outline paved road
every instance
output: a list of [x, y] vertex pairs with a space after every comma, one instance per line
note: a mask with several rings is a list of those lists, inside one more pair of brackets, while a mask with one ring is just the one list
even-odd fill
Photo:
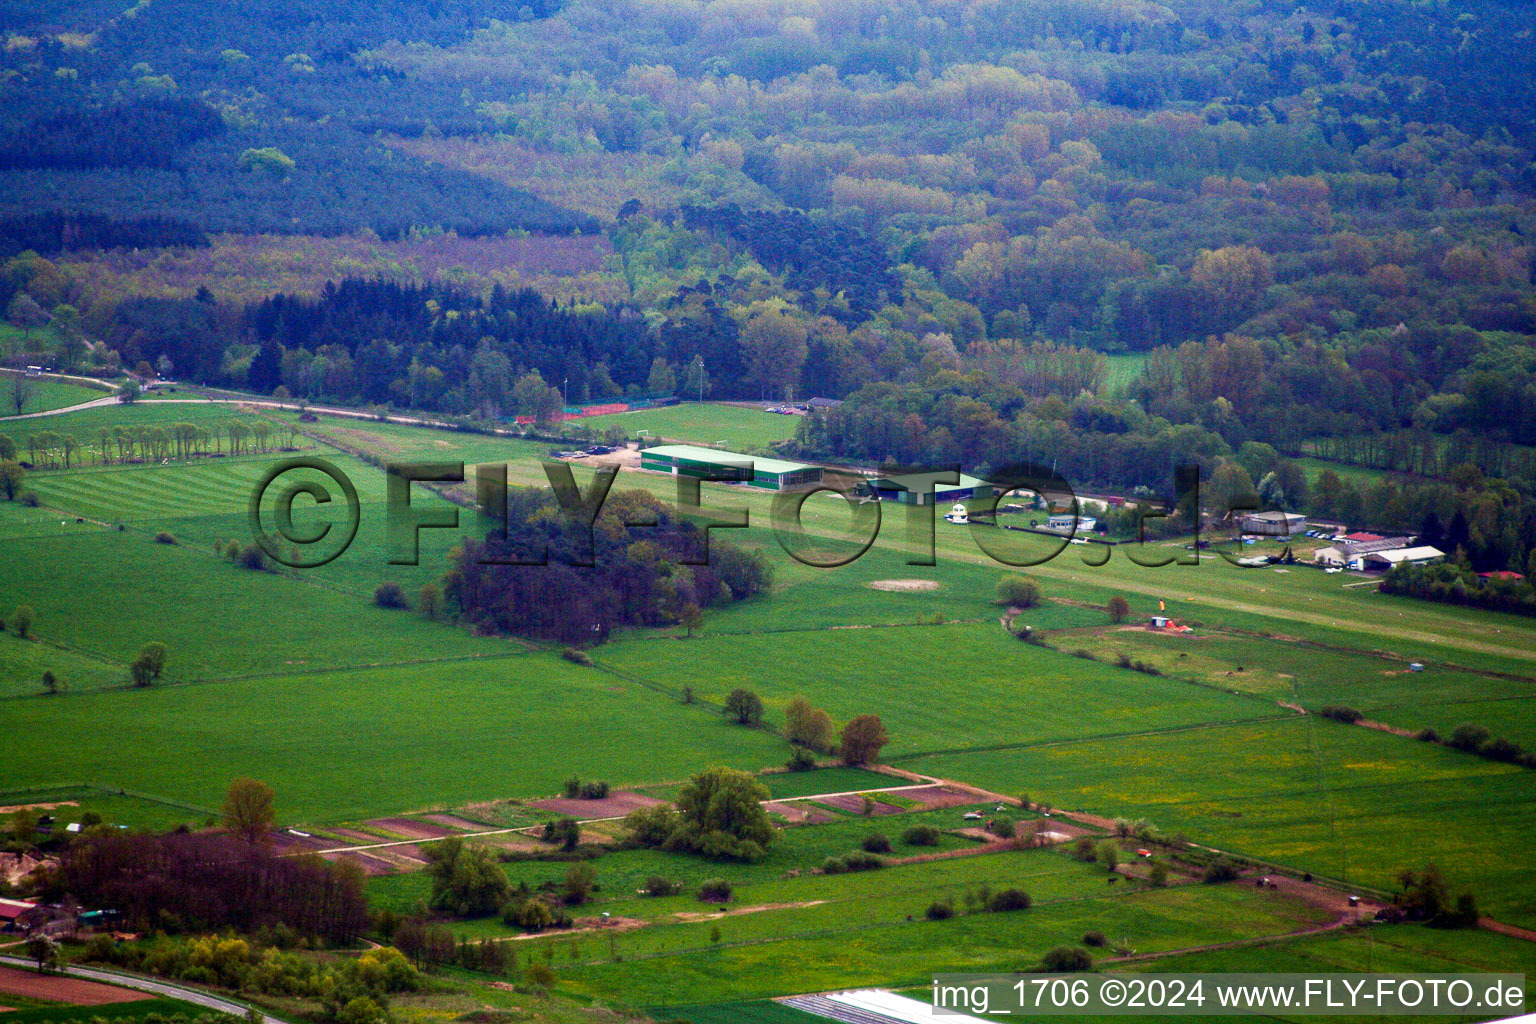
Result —
[[[247, 1004], [169, 982], [97, 968], [70, 965], [63, 970], [67, 976], [130, 988], [184, 1001], [217, 1012], [243, 1017], [250, 1008]], [[0, 964], [25, 968], [35, 967], [35, 962], [28, 959], [0, 955]], [[284, 1019], [263, 1014], [263, 1024], [289, 1024]]]

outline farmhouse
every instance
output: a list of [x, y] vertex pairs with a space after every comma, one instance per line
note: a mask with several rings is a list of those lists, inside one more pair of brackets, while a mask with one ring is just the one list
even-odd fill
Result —
[[1295, 513], [1273, 511], [1244, 515], [1241, 520], [1241, 529], [1243, 533], [1264, 536], [1289, 536], [1304, 532], [1306, 525], [1306, 517]]
[[822, 467], [687, 445], [663, 445], [641, 450], [641, 468], [677, 475], [695, 476], [701, 479], [738, 482], [761, 489], [775, 491], [815, 485], [822, 481]]
[[1378, 571], [1388, 570], [1400, 564], [1425, 565], [1440, 561], [1446, 556], [1443, 552], [1431, 546], [1421, 546], [1372, 552], [1365, 555], [1363, 559], [1364, 566], [1367, 570]]
[[995, 494], [995, 488], [984, 480], [961, 473], [956, 484], [932, 483], [932, 474], [913, 474], [876, 477], [869, 482], [882, 501], [892, 501], [902, 504], [925, 506], [931, 504], [938, 505], [969, 501], [990, 500]]

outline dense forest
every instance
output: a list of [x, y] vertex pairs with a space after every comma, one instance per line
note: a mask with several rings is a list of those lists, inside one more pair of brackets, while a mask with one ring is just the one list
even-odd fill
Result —
[[495, 526], [482, 541], [470, 541], [456, 548], [444, 591], [476, 628], [583, 645], [604, 640], [614, 628], [680, 623], [692, 631], [705, 607], [749, 599], [772, 585], [771, 569], [759, 551], [743, 551], [676, 516], [674, 511], [645, 491], [613, 491], [590, 526], [560, 512], [552, 493], [514, 488], [509, 496], [505, 530]]
[[[806, 418], [788, 452], [865, 463], [1047, 461], [1083, 484], [1167, 492], [1174, 464], [1201, 462], [1214, 500], [1292, 506], [1359, 525], [1433, 535], [1436, 524], [1465, 523], [1455, 544], [1475, 570], [1525, 570], [1536, 547], [1536, 115], [1536, 66], [1527, 6], [1505, 0], [1165, 0], [836, 0], [615, 0], [295, 3], [274, 19], [240, 2], [7, 4], [0, 57], [0, 301], [69, 308], [72, 365], [166, 371], [207, 383], [497, 420], [621, 394], [847, 399], [839, 410]], [[266, 233], [365, 237], [388, 263], [390, 239], [510, 232], [603, 234], [602, 296], [553, 304], [510, 283], [470, 287], [458, 265], [364, 280], [349, 265], [329, 268], [333, 286], [229, 302], [212, 274], [194, 281], [156, 277], [156, 266], [195, 245], [226, 255]], [[90, 261], [133, 250], [155, 253], [116, 277]], [[1374, 482], [1308, 460], [1372, 469]]]

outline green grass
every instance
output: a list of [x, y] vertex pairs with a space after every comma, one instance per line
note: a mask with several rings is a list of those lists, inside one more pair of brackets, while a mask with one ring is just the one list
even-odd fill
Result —
[[1158, 735], [1043, 744], [1006, 751], [950, 754], [901, 760], [902, 767], [971, 781], [1006, 791], [1027, 788], [1036, 799], [1108, 816], [1145, 817], [1169, 834], [1183, 833], [1201, 842], [1362, 885], [1391, 888], [1397, 871], [1436, 861], [1458, 885], [1468, 885], [1486, 909], [1515, 923], [1536, 923], [1536, 894], [1527, 881], [1536, 862], [1523, 835], [1524, 823], [1536, 808], [1536, 773], [1367, 729], [1333, 723], [1314, 716], [1260, 724], [1196, 729]]
[[1104, 386], [1111, 392], [1123, 391], [1139, 377], [1146, 361], [1146, 353], [1130, 353], [1107, 356], [1109, 369]]
[[[648, 690], [567, 663], [553, 655], [531, 655], [473, 662], [262, 678], [213, 684], [74, 695], [58, 699], [13, 701], [6, 705], [7, 723], [16, 733], [40, 738], [7, 766], [7, 783], [18, 787], [83, 779], [217, 807], [232, 777], [259, 777], [275, 788], [282, 823], [335, 821], [498, 798], [551, 795], [573, 773], [604, 777], [618, 786], [685, 776], [703, 764], [718, 762], [755, 770], [784, 760], [784, 744], [763, 732], [727, 725], [716, 716], [662, 699]], [[74, 732], [82, 722], [111, 726], [92, 742], [64, 743], [42, 740]]]
[[792, 438], [801, 417], [764, 412], [760, 409], [707, 403], [687, 403], [654, 409], [582, 418], [571, 422], [570, 426], [600, 434], [615, 425], [631, 440], [642, 430], [649, 431], [650, 439], [690, 443], [717, 444], [732, 450], [751, 451], [766, 449], [774, 443]]
[[[751, 999], [790, 993], [854, 987], [924, 984], [936, 972], [1014, 971], [1034, 968], [1045, 950], [1097, 929], [1140, 951], [1172, 949], [1239, 938], [1281, 934], [1319, 922], [1321, 913], [1274, 894], [1240, 886], [1184, 886], [1161, 890], [1107, 891], [1102, 872], [1054, 853], [1031, 852], [964, 859], [972, 878], [944, 883], [939, 877], [957, 862], [939, 861], [832, 879], [801, 879], [783, 884], [807, 898], [751, 913], [653, 926], [604, 939], [576, 941], [576, 960], [570, 960], [570, 943], [556, 938], [529, 943], [556, 945], [555, 969], [567, 990], [575, 994], [659, 1006]], [[982, 870], [992, 888], [1020, 886], [1036, 898], [1032, 910], [1005, 914], [969, 913], [944, 922], [926, 921], [923, 912], [935, 896], [980, 886]], [[814, 894], [824, 882], [839, 883], [839, 894], [823, 903]]]
[[654, 1008], [659, 1013], [664, 1010], [664, 1019], [685, 1020], [692, 1024], [812, 1024], [824, 1019], [769, 1000], [758, 1000], [747, 1002], [738, 1001], [723, 1003], [691, 1005], [678, 1007]]
[[69, 785], [37, 787], [0, 792], [0, 806], [18, 806], [46, 803], [67, 804], [50, 812], [63, 823], [79, 822], [86, 813], [95, 812], [106, 824], [168, 832], [180, 826], [201, 827], [218, 816], [214, 807], [194, 806], [120, 791], [118, 787], [109, 787], [93, 784]]
[[[22, 415], [44, 412], [76, 405], [107, 397], [110, 392], [51, 378], [32, 378], [27, 380], [32, 392], [20, 411]], [[48, 420], [9, 420], [17, 413], [12, 398], [11, 374], [0, 374], [0, 431], [19, 441], [18, 436], [44, 429]]]
[[[170, 998], [154, 998], [145, 1000], [92, 1006], [52, 1006], [18, 1010], [0, 1014], [0, 1022], [7, 1024], [62, 1024], [66, 1022], [89, 1022], [97, 1019], [124, 1022], [139, 1020], [153, 1014], [168, 1017], [179, 1014], [189, 1019], [210, 1018], [234, 1019], [193, 1004]], [[0, 994], [0, 998], [9, 1003], [17, 997]]]
[[[877, 818], [844, 818], [816, 825], [779, 827], [764, 859], [750, 863], [712, 861], [692, 855], [649, 849], [626, 849], [609, 852], [590, 862], [596, 871], [601, 889], [585, 912], [607, 910], [620, 915], [654, 919], [703, 908], [693, 898], [698, 886], [707, 879], [724, 876], [737, 887], [735, 906], [761, 905], [780, 901], [828, 898], [868, 884], [854, 878], [895, 877], [884, 873], [855, 876], [808, 877], [827, 857], [845, 854], [859, 848], [864, 838], [877, 831], [888, 836], [894, 849], [889, 857], [902, 858], [977, 849], [977, 840], [945, 833], [934, 847], [910, 846], [901, 840], [902, 831], [916, 824], [930, 824], [943, 830], [964, 826], [963, 807]], [[430, 879], [420, 873], [370, 879], [369, 892], [373, 904], [406, 912], [430, 894]], [[934, 892], [946, 891], [943, 886], [992, 880], [1000, 862], [990, 857], [964, 857], [946, 861], [923, 876], [935, 885]], [[511, 882], [536, 886], [561, 879], [568, 865], [559, 862], [515, 861], [503, 866]], [[651, 875], [660, 875], [683, 884], [683, 895], [664, 898], [639, 897], [637, 892]], [[513, 934], [496, 918], [454, 923], [455, 932], [475, 937]]]
[[[1368, 972], [1405, 975], [1419, 973], [1522, 973], [1536, 980], [1536, 944], [1481, 930], [1437, 930], [1415, 924], [1342, 930], [1319, 935], [1279, 940], [1262, 946], [1184, 954], [1114, 969], [1138, 973], [1345, 973]], [[1079, 1019], [1088, 1024], [1107, 1024], [1116, 1018], [1086, 1016]], [[1316, 1018], [1279, 1015], [1271, 1019], [1298, 1022]], [[1527, 1006], [1536, 994], [1536, 984], [1527, 980]], [[1419, 1020], [1424, 1018], [1371, 1017], [1372, 1021]], [[1488, 1018], [1447, 1016], [1436, 1019], [1470, 1021]], [[1215, 1020], [1253, 1019], [1211, 1017]]]
[[1020, 643], [993, 624], [979, 624], [730, 636], [667, 642], [636, 640], [612, 644], [597, 653], [596, 662], [623, 675], [676, 689], [689, 684], [699, 699], [722, 703], [729, 690], [742, 685], [760, 694], [768, 708], [767, 721], [778, 724], [782, 707], [796, 695], [804, 695], [842, 722], [864, 712], [881, 715], [893, 740], [884, 755], [1003, 746], [1065, 738], [1142, 732], [1202, 722], [1249, 720], [1288, 713], [1269, 702], [1236, 696], [1212, 688], [1153, 677]]
[[120, 664], [34, 640], [23, 640], [12, 631], [0, 636], [0, 697], [37, 696], [41, 699], [48, 699], [42, 680], [44, 671], [52, 671], [64, 692], [79, 692], [123, 685], [127, 682], [127, 674]]
[[841, 766], [801, 772], [784, 772], [765, 775], [759, 778], [774, 799], [786, 799], [825, 793], [833, 793], [884, 788], [909, 784], [905, 780], [876, 772]]
[[[247, 570], [215, 558], [210, 549], [158, 544], [143, 535], [80, 529], [56, 540], [0, 544], [0, 609], [29, 603], [36, 611], [34, 630], [39, 637], [93, 659], [126, 667], [145, 642], [160, 641], [168, 645], [167, 682], [259, 674], [292, 673], [328, 668], [506, 655], [525, 649], [507, 640], [474, 638], [447, 624], [430, 622], [408, 612], [380, 609], [353, 595], [287, 576]], [[120, 600], [102, 600], [101, 595], [119, 595]]]

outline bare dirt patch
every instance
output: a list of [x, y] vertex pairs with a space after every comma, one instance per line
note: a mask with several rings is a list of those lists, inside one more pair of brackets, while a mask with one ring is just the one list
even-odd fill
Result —
[[[847, 794], [838, 796], [819, 797], [815, 802], [836, 810], [856, 814], [863, 814], [866, 795], [862, 794]], [[874, 817], [901, 813], [905, 808], [881, 802], [877, 793], [867, 794], [871, 804], [870, 812]]]
[[818, 824], [836, 819], [834, 815], [804, 803], [789, 801], [773, 801], [763, 805], [768, 812], [780, 815], [793, 824]]
[[918, 579], [889, 579], [873, 581], [867, 585], [872, 589], [889, 592], [925, 592], [939, 589], [940, 585], [937, 581]]
[[952, 785], [934, 785], [917, 789], [906, 789], [901, 792], [900, 796], [919, 802], [924, 810], [941, 809], [973, 803], [987, 799], [987, 795]]
[[74, 801], [64, 801], [60, 802], [21, 804], [16, 805], [0, 806], [0, 815], [6, 815], [25, 810], [47, 811], [67, 807], [75, 807], [79, 804]]
[[398, 834], [407, 839], [440, 839], [454, 834], [454, 830], [445, 826], [416, 821], [411, 819], [395, 817], [374, 820], [367, 822], [370, 826]]
[[323, 858], [329, 861], [336, 862], [346, 861], [355, 864], [368, 876], [376, 876], [394, 874], [399, 872], [399, 866], [386, 859], [366, 853], [345, 852], [321, 854]]
[[85, 980], [55, 975], [40, 975], [27, 971], [0, 966], [0, 993], [83, 1006], [95, 1006], [146, 1000], [155, 997], [151, 994]]
[[530, 802], [530, 806], [579, 819], [590, 819], [620, 817], [635, 809], [663, 804], [663, 800], [628, 791], [610, 792], [608, 797], [598, 800], [555, 798]]
[[743, 907], [727, 908], [712, 912], [678, 912], [673, 915], [677, 921], [685, 923], [695, 923], [767, 911], [806, 908], [824, 904], [826, 900], [811, 900], [807, 901], [770, 903]]
[[432, 814], [424, 816], [426, 820], [443, 826], [456, 832], [479, 832], [495, 826], [488, 825], [449, 814]]

